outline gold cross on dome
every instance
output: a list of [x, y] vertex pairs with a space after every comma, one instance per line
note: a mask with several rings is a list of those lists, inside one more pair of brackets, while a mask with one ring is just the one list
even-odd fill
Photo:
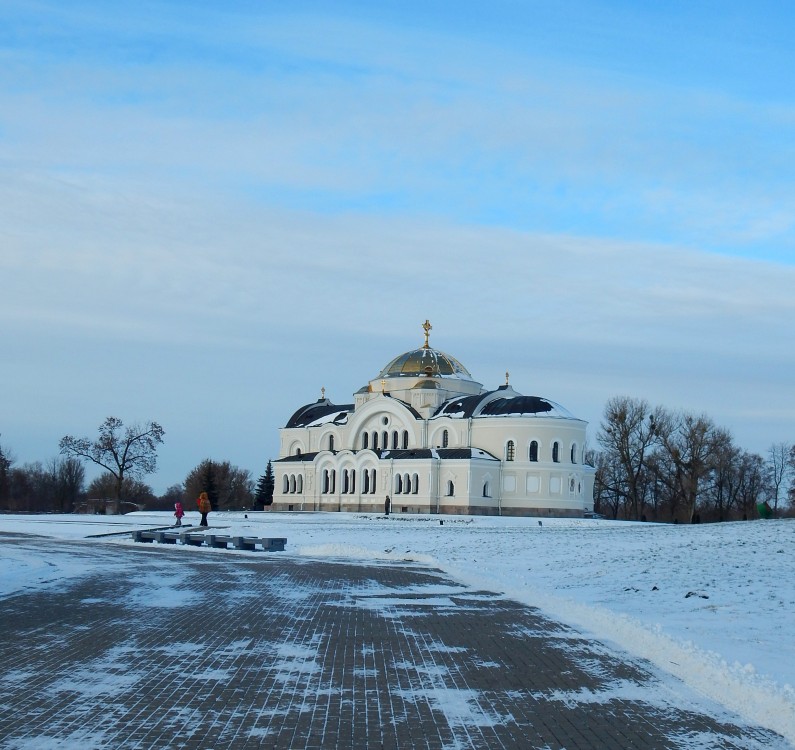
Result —
[[506, 371], [505, 376], [506, 379], [505, 384], [508, 385], [509, 383], [509, 373], [510, 372]]
[[325, 399], [325, 387], [321, 387], [321, 399]]
[[422, 326], [424, 330], [425, 334], [425, 339], [424, 348], [429, 348], [429, 334], [432, 326], [427, 318], [425, 322]]

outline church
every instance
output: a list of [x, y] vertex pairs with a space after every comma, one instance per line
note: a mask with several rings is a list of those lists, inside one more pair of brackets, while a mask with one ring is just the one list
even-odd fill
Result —
[[430, 346], [431, 323], [425, 320], [423, 346], [396, 356], [369, 382], [353, 394], [353, 403], [333, 404], [322, 391], [321, 398], [296, 410], [280, 433], [280, 456], [274, 463], [275, 484], [272, 511], [312, 511], [383, 512], [388, 497], [392, 513], [581, 517], [593, 508], [594, 468], [584, 462], [587, 423], [547, 398], [523, 395], [506, 382], [492, 390], [484, 388], [456, 358]]

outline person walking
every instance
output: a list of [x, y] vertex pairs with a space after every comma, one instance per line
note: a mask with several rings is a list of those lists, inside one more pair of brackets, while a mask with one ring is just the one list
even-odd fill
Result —
[[198, 509], [201, 514], [200, 526], [208, 527], [207, 516], [211, 509], [211, 505], [208, 496], [207, 492], [204, 491], [200, 493], [198, 500]]
[[181, 502], [175, 502], [175, 509], [174, 516], [176, 517], [176, 521], [175, 526], [181, 526], [181, 520], [184, 515], [184, 511]]

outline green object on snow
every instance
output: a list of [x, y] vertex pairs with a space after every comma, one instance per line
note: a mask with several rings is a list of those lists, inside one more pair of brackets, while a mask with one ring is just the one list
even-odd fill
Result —
[[772, 515], [772, 511], [770, 507], [767, 502], [763, 503], [757, 503], [757, 510], [760, 517], [764, 519], [769, 519]]

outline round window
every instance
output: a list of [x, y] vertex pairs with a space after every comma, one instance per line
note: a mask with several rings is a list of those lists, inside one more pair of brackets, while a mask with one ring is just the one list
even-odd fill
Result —
[[389, 424], [389, 419], [387, 416], [383, 416], [381, 420], [382, 424], [386, 426], [387, 425]]

